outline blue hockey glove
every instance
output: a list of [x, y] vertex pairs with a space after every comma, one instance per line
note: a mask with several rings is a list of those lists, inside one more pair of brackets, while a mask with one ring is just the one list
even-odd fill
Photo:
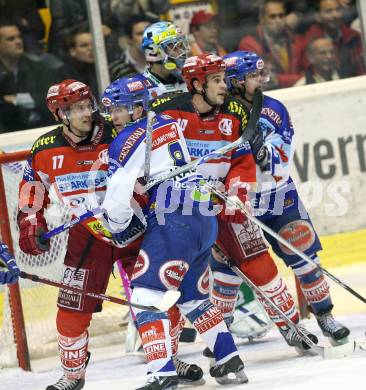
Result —
[[17, 265], [14, 257], [9, 253], [7, 245], [0, 243], [0, 259], [4, 262], [8, 269], [7, 271], [0, 271], [0, 284], [13, 284], [17, 282], [20, 274], [20, 271]]
[[117, 243], [121, 245], [130, 242], [133, 237], [139, 237], [146, 229], [146, 224], [144, 223], [134, 214], [128, 227], [124, 230], [120, 232], [116, 233], [112, 233], [112, 237]]

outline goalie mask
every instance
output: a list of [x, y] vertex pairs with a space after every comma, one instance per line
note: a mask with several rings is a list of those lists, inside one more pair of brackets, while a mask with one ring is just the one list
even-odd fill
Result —
[[173, 73], [179, 73], [184, 63], [190, 52], [189, 45], [186, 35], [181, 32], [172, 22], [157, 22], [147, 27], [144, 32], [142, 44], [141, 46], [145, 54], [146, 61], [152, 63], [161, 63], [165, 68]]

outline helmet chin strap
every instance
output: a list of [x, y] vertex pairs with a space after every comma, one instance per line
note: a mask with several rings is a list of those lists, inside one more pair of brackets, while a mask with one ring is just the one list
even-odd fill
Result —
[[201, 93], [201, 95], [206, 103], [213, 108], [217, 106], [217, 104], [211, 101], [207, 95], [206, 92], [205, 88], [204, 87]]

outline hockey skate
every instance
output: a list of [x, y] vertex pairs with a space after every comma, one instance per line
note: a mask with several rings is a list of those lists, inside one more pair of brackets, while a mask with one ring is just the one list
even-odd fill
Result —
[[343, 325], [339, 322], [335, 320], [331, 312], [327, 312], [322, 314], [317, 314], [316, 317], [318, 324], [324, 336], [329, 338], [331, 344], [334, 346], [347, 343], [348, 341], [348, 336], [350, 333], [349, 329]]
[[194, 364], [190, 364], [183, 361], [177, 358], [174, 358], [174, 363], [178, 376], [179, 384], [186, 384], [198, 386], [198, 385], [202, 385], [206, 382], [203, 378], [203, 371], [198, 365]]
[[258, 301], [254, 300], [246, 304], [240, 306], [235, 309], [233, 317], [233, 321], [229, 328], [231, 333], [236, 336], [242, 338], [247, 338], [250, 342], [257, 338], [261, 338], [265, 336], [270, 328], [271, 327], [271, 323], [265, 311], [259, 303]]
[[222, 364], [216, 365], [210, 368], [210, 375], [215, 378], [216, 382], [221, 385], [236, 384], [248, 383], [248, 379], [244, 371], [244, 364], [239, 356], [235, 356], [226, 362]]
[[[284, 338], [287, 344], [292, 347], [295, 347], [296, 351], [301, 355], [307, 354], [311, 354], [311, 345], [308, 344], [295, 329], [294, 329], [287, 326], [279, 329], [280, 332]], [[308, 336], [308, 338], [316, 344], [318, 343], [318, 338], [313, 334], [308, 331], [303, 327], [299, 325], [296, 325], [304, 334]]]
[[[64, 374], [55, 384], [47, 386], [46, 390], [78, 390], [83, 389], [83, 388], [85, 384], [85, 378], [74, 380], [69, 380]], [[87, 357], [87, 359], [85, 363], [86, 368], [90, 359], [90, 352], [88, 352]]]
[[136, 390], [173, 390], [178, 388], [178, 376], [160, 376], [156, 377], [151, 377], [147, 380], [146, 384], [142, 387], [137, 388]]

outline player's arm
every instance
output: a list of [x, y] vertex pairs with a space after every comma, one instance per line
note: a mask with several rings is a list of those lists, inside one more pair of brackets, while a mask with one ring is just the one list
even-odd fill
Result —
[[48, 191], [36, 169], [35, 155], [30, 158], [26, 163], [24, 170], [22, 179], [19, 186], [19, 197], [17, 221], [20, 232], [19, 239], [19, 245], [22, 251], [31, 255], [40, 255], [49, 249], [49, 242], [45, 243], [40, 240], [40, 237], [43, 233], [48, 231], [47, 224], [44, 215], [44, 210], [49, 202]]
[[131, 201], [137, 179], [143, 176], [143, 171], [145, 151], [145, 142], [143, 142], [144, 136], [136, 140], [134, 145], [131, 145], [129, 137], [130, 133], [127, 134], [125, 129], [110, 146], [109, 151], [109, 163], [107, 188], [102, 207], [109, 225], [109, 230], [115, 233], [123, 232], [130, 224], [134, 215], [134, 210], [131, 206]]
[[274, 110], [279, 115], [275, 121], [270, 119], [263, 115], [261, 120], [268, 121], [267, 129], [271, 129], [271, 131], [264, 135], [263, 131], [259, 128], [255, 139], [251, 140], [252, 149], [254, 154], [257, 153], [258, 164], [262, 171], [271, 175], [278, 180], [286, 180], [290, 174], [290, 169], [294, 151], [294, 147], [293, 142], [294, 132], [290, 117], [285, 107], [277, 101], [272, 107]]

